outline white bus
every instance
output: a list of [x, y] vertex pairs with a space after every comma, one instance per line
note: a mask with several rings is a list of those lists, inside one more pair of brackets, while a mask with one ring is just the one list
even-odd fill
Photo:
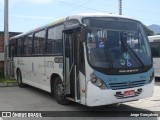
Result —
[[22, 87], [26, 84], [36, 87], [54, 94], [56, 101], [61, 104], [67, 104], [71, 101], [77, 102], [84, 105], [91, 106], [96, 106], [119, 103], [151, 97], [153, 93], [154, 83], [154, 77], [153, 66], [150, 47], [148, 40], [144, 32], [141, 22], [130, 18], [111, 14], [80, 14], [78, 15], [73, 15], [47, 25], [11, 38], [10, 41], [10, 57], [14, 64], [14, 73], [20, 87]]
[[160, 35], [157, 35], [153, 36], [148, 36], [148, 38], [150, 43], [153, 59], [153, 64], [155, 75], [155, 77], [160, 77]]

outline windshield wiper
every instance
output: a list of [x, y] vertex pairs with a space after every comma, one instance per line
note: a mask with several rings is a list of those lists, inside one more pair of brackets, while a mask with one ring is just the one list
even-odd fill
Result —
[[127, 40], [125, 44], [123, 37], [122, 39], [122, 34], [120, 34], [120, 41], [121, 39], [122, 46], [124, 50], [125, 51], [129, 50], [139, 62], [141, 65], [143, 69], [145, 66], [141, 59], [139, 58], [132, 48], [129, 48], [131, 47], [127, 44]]

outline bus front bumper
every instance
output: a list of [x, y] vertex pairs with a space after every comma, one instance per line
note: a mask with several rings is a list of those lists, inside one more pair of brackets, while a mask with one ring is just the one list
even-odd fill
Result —
[[[127, 89], [118, 90], [114, 90], [108, 89], [102, 90], [96, 86], [94, 85], [89, 81], [88, 84], [87, 95], [86, 102], [87, 106], [98, 106], [111, 104], [120, 103], [131, 101], [132, 101], [145, 98], [151, 97], [153, 95], [154, 85], [155, 81], [154, 79], [151, 83], [140, 87], [131, 88]], [[125, 93], [125, 91], [139, 91], [137, 95], [129, 96], [124, 96], [122, 95], [122, 97], [117, 97], [117, 93], [123, 93], [121, 94]]]

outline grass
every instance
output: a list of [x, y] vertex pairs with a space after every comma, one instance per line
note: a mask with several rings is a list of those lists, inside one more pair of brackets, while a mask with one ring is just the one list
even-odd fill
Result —
[[2, 75], [0, 75], [0, 82], [15, 83], [18, 82], [14, 79], [10, 79], [6, 78]]

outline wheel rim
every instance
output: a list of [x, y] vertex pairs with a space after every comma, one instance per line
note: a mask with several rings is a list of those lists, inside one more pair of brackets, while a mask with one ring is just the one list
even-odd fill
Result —
[[64, 94], [64, 88], [62, 84], [60, 83], [58, 83], [56, 87], [56, 92], [57, 96], [63, 96]]

